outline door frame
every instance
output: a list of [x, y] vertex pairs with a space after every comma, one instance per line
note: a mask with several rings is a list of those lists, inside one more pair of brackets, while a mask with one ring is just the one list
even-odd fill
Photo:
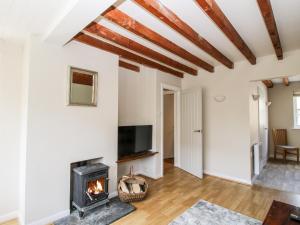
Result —
[[[258, 100], [258, 141], [260, 146], [261, 144], [262, 149], [260, 153], [262, 154], [260, 160], [261, 165], [260, 168], [260, 172], [267, 163], [268, 158], [269, 154], [268, 148], [269, 138], [269, 125], [268, 110], [269, 110], [267, 105], [266, 104], [268, 100], [267, 96], [262, 95], [264, 94], [262, 89], [259, 85], [257, 88], [258, 95], [260, 96]], [[263, 132], [261, 129], [263, 120], [265, 123], [263, 128]], [[264, 110], [266, 111], [262, 111], [262, 108], [266, 109]], [[264, 107], [260, 106], [264, 105]], [[265, 117], [264, 119], [261, 117]]]
[[160, 176], [163, 177], [164, 175], [164, 89], [167, 89], [174, 92], [174, 166], [179, 167], [180, 167], [180, 104], [181, 88], [176, 86], [166, 84], [162, 83], [161, 86], [160, 94], [161, 106], [160, 119], [161, 123], [160, 134], [160, 139], [161, 147], [160, 145], [161, 157], [161, 165], [160, 172], [161, 170]]

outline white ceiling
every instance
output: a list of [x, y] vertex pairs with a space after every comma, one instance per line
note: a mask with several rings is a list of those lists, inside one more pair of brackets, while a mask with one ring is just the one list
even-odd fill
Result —
[[[77, 4], [80, 0], [0, 0], [0, 38], [22, 38], [29, 34], [46, 34], [49, 30], [60, 18], [67, 9]], [[257, 4], [256, 0], [216, 0], [216, 1], [227, 17], [256, 56], [257, 57], [273, 54], [275, 58], [275, 53]], [[234, 62], [246, 59], [201, 9], [194, 0], [159, 0], [166, 6], [174, 12], [184, 21], [205, 38], [226, 56]], [[284, 52], [300, 48], [300, 0], [271, 0], [272, 5], [276, 21]], [[220, 63], [197, 47], [186, 39], [130, 0], [118, 0], [123, 3], [118, 8], [138, 21], [192, 53], [198, 56], [212, 65], [220, 65]], [[131, 33], [103, 19], [98, 22], [138, 42], [162, 53], [186, 64], [191, 65], [190, 63]], [[86, 12], [86, 8], [80, 7], [77, 11], [81, 9], [87, 16], [91, 12]], [[63, 30], [67, 33], [68, 25]], [[78, 23], [81, 18], [76, 18]], [[88, 1], [83, 1], [88, 5]], [[100, 0], [104, 2], [108, 0]]]
[[79, 0], [0, 0], [0, 38], [11, 38], [18, 39], [23, 38], [30, 34], [45, 34], [52, 25], [61, 15], [67, 8], [75, 4]]
[[298, 0], [272, 0], [272, 5], [276, 20], [279, 33], [281, 39], [281, 43], [284, 51], [288, 51], [299, 48], [300, 46], [300, 1]]

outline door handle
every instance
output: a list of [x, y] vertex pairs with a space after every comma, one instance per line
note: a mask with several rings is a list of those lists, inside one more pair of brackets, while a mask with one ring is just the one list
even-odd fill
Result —
[[202, 132], [201, 128], [200, 130], [193, 130], [193, 132], [202, 133]]

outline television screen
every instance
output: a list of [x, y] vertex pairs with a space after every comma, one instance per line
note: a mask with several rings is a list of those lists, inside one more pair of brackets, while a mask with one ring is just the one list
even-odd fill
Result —
[[147, 151], [152, 149], [152, 125], [141, 125], [139, 126], [120, 126], [118, 130], [118, 154], [119, 158], [125, 156], [130, 155], [141, 152]]

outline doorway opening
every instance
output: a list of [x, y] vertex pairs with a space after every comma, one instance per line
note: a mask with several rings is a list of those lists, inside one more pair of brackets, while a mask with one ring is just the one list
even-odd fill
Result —
[[175, 133], [175, 106], [175, 92], [171, 90], [165, 89], [163, 91], [163, 128], [164, 126], [163, 133], [163, 152], [164, 170], [164, 174], [166, 174], [170, 169], [174, 167], [174, 149], [175, 141], [174, 143]]
[[[263, 186], [279, 190], [297, 193], [300, 193], [300, 176], [299, 155], [300, 143], [299, 138], [300, 116], [300, 76], [290, 76], [288, 77], [280, 77], [269, 80], [264, 80], [255, 82], [259, 87], [257, 93], [253, 95], [252, 102], [252, 109], [256, 109], [250, 113], [250, 118], [252, 115], [252, 122], [258, 122], [255, 129], [253, 129], [251, 140], [253, 145], [253, 184]], [[250, 111], [251, 109], [251, 100], [250, 102]]]
[[160, 140], [161, 146], [160, 150], [161, 156], [161, 169], [160, 167], [161, 174], [161, 178], [167, 173], [174, 167], [180, 167], [180, 106], [180, 88], [175, 86], [165, 84], [161, 84], [161, 96], [160, 94], [161, 99], [160, 132]]

